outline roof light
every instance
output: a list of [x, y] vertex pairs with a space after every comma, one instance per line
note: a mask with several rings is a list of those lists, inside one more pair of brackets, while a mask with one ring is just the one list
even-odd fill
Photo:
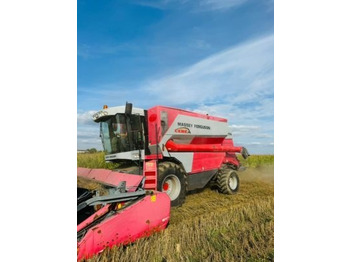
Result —
[[98, 111], [100, 112], [96, 112], [93, 116], [93, 119], [96, 120], [101, 117], [104, 116], [108, 115], [108, 112], [106, 111]]
[[108, 107], [109, 106], [105, 105], [104, 104], [103, 109], [107, 109]]

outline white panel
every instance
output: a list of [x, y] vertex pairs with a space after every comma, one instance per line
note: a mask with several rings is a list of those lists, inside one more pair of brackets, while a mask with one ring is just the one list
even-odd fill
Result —
[[[116, 107], [112, 107], [105, 109], [102, 110], [97, 112], [93, 115], [93, 119], [94, 121], [98, 121], [98, 120], [101, 116], [114, 115], [118, 113], [120, 113], [124, 114], [125, 112], [125, 106], [118, 106]], [[140, 108], [134, 108], [133, 106], [132, 110], [132, 114], [138, 114], [142, 116], [144, 116], [144, 110]]]
[[193, 157], [193, 152], [182, 152], [180, 153], [170, 153], [169, 155], [177, 159], [182, 163], [184, 167], [186, 172], [188, 173], [192, 171]]
[[[119, 153], [106, 155], [105, 158], [106, 161], [110, 160], [121, 159], [138, 160], [139, 158], [139, 150], [135, 150], [133, 151], [123, 152]], [[144, 157], [144, 150], [141, 150], [141, 158], [143, 161]]]
[[[188, 144], [195, 137], [225, 137], [229, 134], [229, 130], [227, 122], [222, 122], [190, 116], [178, 115], [174, 121], [165, 134], [160, 142], [160, 145], [164, 144], [170, 139], [174, 139], [178, 143]], [[174, 131], [178, 128], [184, 127], [183, 126], [187, 127], [191, 131], [188, 134], [184, 133], [177, 133]]]
[[186, 135], [188, 134], [180, 134], [175, 132], [176, 128], [186, 127], [191, 131], [191, 135], [198, 136], [210, 136], [217, 137], [219, 136], [226, 137], [229, 131], [227, 122], [221, 122], [213, 120], [206, 119], [195, 117], [182, 115], [178, 115], [171, 126], [166, 133], [177, 137]]

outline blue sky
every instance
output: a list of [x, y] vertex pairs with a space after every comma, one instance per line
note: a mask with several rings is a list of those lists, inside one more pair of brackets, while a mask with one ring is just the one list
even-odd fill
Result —
[[155, 105], [167, 105], [228, 118], [234, 136], [235, 144], [245, 146], [251, 153], [258, 154], [273, 153], [274, 145], [274, 15], [273, 0], [168, 0], [148, 1], [144, 0], [124, 1], [78, 1], [78, 41], [77, 45], [78, 63], [77, 71], [78, 149], [84, 149], [94, 147], [100, 149], [99, 126], [91, 120], [91, 115], [105, 104], [111, 106], [124, 105], [126, 101], [132, 102], [135, 107], [149, 108]]

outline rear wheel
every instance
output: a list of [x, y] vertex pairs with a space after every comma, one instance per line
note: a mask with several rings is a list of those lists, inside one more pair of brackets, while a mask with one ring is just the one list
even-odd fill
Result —
[[158, 175], [157, 190], [163, 192], [167, 193], [171, 200], [171, 206], [179, 206], [183, 204], [185, 199], [186, 191], [186, 174], [184, 170], [177, 164], [170, 162], [161, 162], [158, 166]]
[[217, 178], [217, 186], [219, 190], [219, 192], [226, 194], [235, 194], [239, 189], [240, 182], [237, 174], [233, 169], [228, 167], [225, 167], [220, 170], [218, 175]]

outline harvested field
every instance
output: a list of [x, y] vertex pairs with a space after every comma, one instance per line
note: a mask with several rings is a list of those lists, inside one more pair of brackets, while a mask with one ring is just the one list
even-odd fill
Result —
[[255, 167], [251, 167], [239, 174], [241, 180], [240, 191], [235, 195], [223, 195], [207, 188], [196, 192], [191, 192], [187, 195], [185, 204], [180, 207], [172, 208], [170, 224], [166, 230], [155, 234], [146, 239], [142, 239], [126, 247], [115, 247], [105, 251], [100, 255], [87, 261], [166, 261], [170, 262], [175, 261], [274, 261], [274, 211], [273, 156], [267, 156], [269, 159], [257, 155], [260, 161], [254, 162], [254, 155], [250, 163], [258, 163]]

